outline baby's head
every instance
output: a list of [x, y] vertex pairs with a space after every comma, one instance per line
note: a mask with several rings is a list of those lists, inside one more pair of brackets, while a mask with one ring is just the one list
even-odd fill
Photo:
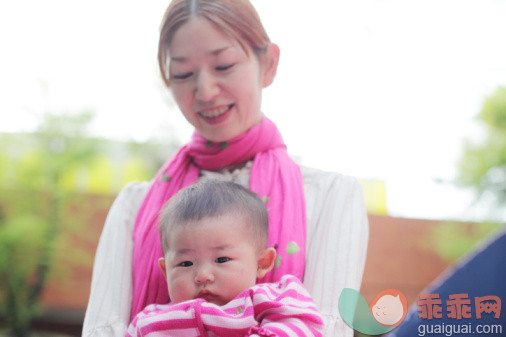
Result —
[[160, 216], [160, 233], [164, 258], [160, 258], [159, 263], [167, 279], [169, 295], [173, 304], [196, 298], [203, 298], [210, 302], [220, 305], [227, 303], [243, 291], [255, 284], [257, 278], [261, 278], [272, 269], [276, 256], [275, 249], [267, 248], [268, 220], [265, 205], [257, 195], [243, 187], [234, 183], [215, 180], [207, 180], [183, 189], [168, 201]]

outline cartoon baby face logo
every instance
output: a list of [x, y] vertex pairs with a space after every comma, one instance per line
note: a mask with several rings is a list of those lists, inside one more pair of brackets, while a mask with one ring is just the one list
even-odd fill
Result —
[[405, 296], [399, 291], [395, 289], [387, 289], [380, 292], [371, 303], [370, 308], [372, 314], [375, 320], [382, 325], [387, 326], [398, 326], [403, 320], [407, 311], [407, 302]]
[[386, 289], [377, 294], [375, 298], [368, 304], [364, 297], [356, 290], [349, 288], [344, 288], [339, 299], [339, 309], [342, 319], [353, 329], [363, 334], [370, 335], [377, 335], [384, 334], [396, 328], [404, 319], [407, 312], [407, 300], [403, 293], [395, 289]]

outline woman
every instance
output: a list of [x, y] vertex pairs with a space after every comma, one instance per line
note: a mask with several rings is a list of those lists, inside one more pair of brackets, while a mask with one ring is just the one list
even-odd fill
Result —
[[182, 113], [195, 130], [192, 140], [162, 167], [152, 182], [129, 184], [122, 190], [111, 209], [100, 240], [94, 268], [91, 293], [82, 336], [123, 336], [131, 317], [151, 303], [166, 303], [170, 298], [156, 260], [162, 256], [157, 225], [158, 213], [164, 202], [180, 189], [201, 179], [216, 178], [234, 181], [248, 187], [263, 198], [269, 211], [269, 245], [276, 248], [279, 256], [275, 269], [260, 281], [277, 281], [287, 272], [303, 279], [325, 318], [327, 336], [352, 335], [352, 330], [343, 323], [338, 312], [338, 298], [343, 287], [359, 289], [365, 258], [368, 230], [366, 214], [360, 184], [352, 178], [300, 167], [288, 157], [285, 146], [275, 125], [263, 115], [260, 109], [262, 89], [271, 84], [275, 76], [279, 58], [279, 48], [270, 41], [252, 5], [246, 0], [173, 0], [162, 21], [159, 48], [159, 64], [164, 81], [171, 90]]

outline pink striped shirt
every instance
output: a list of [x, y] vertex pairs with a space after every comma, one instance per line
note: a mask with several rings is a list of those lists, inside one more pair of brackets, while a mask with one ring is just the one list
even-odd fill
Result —
[[148, 306], [134, 318], [127, 331], [126, 337], [143, 336], [153, 337], [162, 336], [194, 337], [199, 336], [322, 336], [324, 328], [322, 318], [309, 294], [297, 277], [290, 275], [285, 275], [279, 282], [258, 284], [244, 291], [227, 304], [220, 306], [207, 302], [202, 299], [196, 299], [176, 304], [168, 304], [164, 305], [154, 304]]

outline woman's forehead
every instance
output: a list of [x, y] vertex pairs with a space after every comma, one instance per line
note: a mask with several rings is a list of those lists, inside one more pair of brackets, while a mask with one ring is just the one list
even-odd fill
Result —
[[168, 46], [168, 56], [173, 60], [180, 60], [191, 56], [198, 52], [205, 55], [212, 56], [217, 56], [225, 51], [242, 51], [246, 53], [243, 49], [243, 44], [233, 37], [227, 34], [217, 26], [206, 19], [201, 17], [194, 17], [183, 24], [176, 30]]

